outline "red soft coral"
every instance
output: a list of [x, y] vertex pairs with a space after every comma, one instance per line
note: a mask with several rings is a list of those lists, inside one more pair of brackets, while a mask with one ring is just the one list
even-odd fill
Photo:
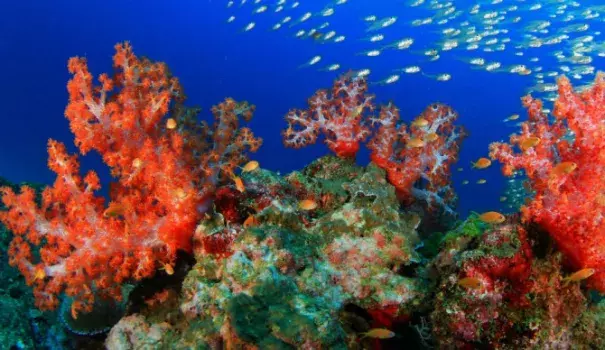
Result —
[[335, 81], [330, 95], [327, 90], [318, 90], [309, 100], [309, 109], [305, 111], [299, 110], [291, 110], [285, 117], [289, 127], [283, 132], [284, 144], [289, 147], [298, 148], [315, 143], [320, 133], [324, 133], [326, 145], [338, 156], [344, 158], [354, 157], [360, 148], [359, 143], [365, 140], [371, 131], [364, 122], [364, 115], [369, 110], [373, 110], [372, 95], [367, 94], [367, 84], [365, 79], [344, 75]]
[[117, 45], [114, 58], [115, 76], [100, 75], [100, 86], [94, 86], [84, 58], [71, 58], [68, 67], [73, 76], [68, 85], [70, 101], [65, 111], [77, 145], [83, 154], [95, 149], [117, 179], [110, 190], [111, 203], [106, 209], [104, 198], [95, 196], [94, 192], [100, 188], [99, 178], [92, 170], [82, 179], [76, 157], [68, 155], [64, 145], [56, 141], [49, 141], [49, 167], [58, 175], [54, 185], [44, 190], [40, 207], [36, 204], [33, 190], [25, 186], [18, 195], [9, 188], [1, 188], [2, 200], [9, 210], [0, 214], [0, 220], [16, 234], [9, 251], [10, 263], [20, 269], [29, 284], [34, 284], [37, 305], [43, 309], [54, 309], [58, 303], [57, 296], [63, 292], [75, 299], [73, 312], [90, 310], [96, 294], [121, 299], [121, 285], [128, 279], [139, 280], [153, 275], [157, 268], [174, 264], [177, 250], [191, 251], [191, 239], [197, 223], [209, 206], [220, 172], [232, 173], [234, 167], [245, 161], [244, 151], [257, 149], [260, 143], [247, 128], [239, 128], [238, 118], [250, 119], [252, 108], [238, 109], [243, 106], [230, 99], [213, 109], [217, 122], [213, 130], [204, 125], [206, 138], [203, 143], [188, 142], [199, 135], [193, 130], [165, 127], [164, 119], [173, 101], [182, 101], [182, 93], [177, 80], [169, 75], [164, 64], [137, 58], [127, 43]]
[[[460, 143], [464, 135], [462, 128], [453, 124], [458, 116], [450, 107], [442, 104], [431, 104], [408, 129], [405, 124], [399, 124], [399, 111], [394, 105], [390, 104], [382, 107], [378, 118], [373, 121], [379, 125], [377, 132], [370, 141], [368, 146], [372, 152], [370, 156], [373, 162], [385, 170], [390, 183], [394, 185], [402, 199], [408, 203], [418, 200], [427, 202], [430, 207], [440, 207], [452, 213], [450, 204], [455, 197], [450, 184], [450, 165], [457, 161]], [[422, 187], [415, 186], [420, 180]]]
[[[522, 210], [524, 220], [538, 223], [547, 230], [574, 269], [593, 268], [597, 271], [587, 282], [593, 287], [605, 293], [605, 181], [605, 87], [605, 74], [599, 73], [592, 88], [580, 93], [574, 92], [569, 80], [563, 77], [558, 80], [559, 96], [554, 105], [554, 120], [550, 121], [542, 111], [542, 102], [529, 96], [523, 97], [523, 103], [528, 110], [529, 121], [523, 123], [521, 133], [511, 136], [510, 143], [493, 143], [490, 147], [490, 156], [503, 163], [503, 173], [510, 176], [515, 170], [524, 170], [535, 196]], [[539, 140], [538, 144], [530, 147], [526, 144], [535, 144], [535, 140]]]

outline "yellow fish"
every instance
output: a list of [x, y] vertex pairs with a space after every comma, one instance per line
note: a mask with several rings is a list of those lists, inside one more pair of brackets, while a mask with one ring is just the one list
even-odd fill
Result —
[[424, 127], [428, 125], [430, 123], [424, 118], [420, 117], [413, 121], [411, 125], [417, 127]]
[[248, 227], [258, 226], [258, 221], [253, 215], [249, 215], [245, 220], [243, 223], [243, 227], [247, 228]]
[[577, 167], [577, 164], [573, 162], [568, 161], [557, 164], [552, 170], [552, 174], [557, 175], [569, 174], [574, 171]]
[[474, 163], [472, 163], [472, 167], [478, 169], [484, 169], [490, 166], [491, 164], [491, 160], [487, 158], [480, 158]]
[[311, 199], [304, 199], [306, 200], [301, 200], [298, 204], [299, 209], [307, 211], [310, 211], [316, 209], [318, 205], [316, 204], [318, 203]]
[[373, 328], [375, 329], [370, 329], [369, 331], [362, 333], [362, 338], [367, 337], [378, 339], [387, 339], [391, 338], [395, 336], [395, 333], [388, 329], [384, 328]]
[[503, 223], [506, 219], [506, 217], [502, 214], [498, 212], [492, 211], [481, 214], [479, 217], [481, 221], [491, 224], [498, 224]]
[[411, 138], [407, 143], [408, 148], [421, 148], [425, 146], [425, 142], [422, 140], [418, 138]]
[[241, 178], [237, 176], [233, 176], [233, 180], [236, 188], [239, 192], [245, 192], [245, 187], [243, 182]]
[[176, 128], [177, 127], [177, 123], [175, 119], [171, 118], [168, 118], [166, 122], [166, 128], [170, 130], [172, 130]]
[[568, 276], [563, 279], [565, 282], [577, 282], [588, 278], [593, 275], [596, 271], [594, 268], [584, 268]]
[[114, 202], [110, 202], [108, 208], [103, 212], [104, 217], [114, 217], [123, 216], [125, 212], [125, 208], [122, 204]]
[[252, 160], [254, 161], [250, 161], [244, 165], [241, 169], [242, 169], [242, 172], [250, 172], [255, 170], [259, 167], [259, 163], [260, 162]]
[[541, 139], [539, 137], [531, 136], [532, 137], [525, 138], [519, 145], [520, 149], [524, 152], [531, 148], [535, 147], [536, 146], [540, 143]]
[[458, 284], [463, 287], [465, 288], [472, 289], [480, 289], [482, 286], [482, 282], [478, 279], [474, 277], [467, 277], [459, 280], [458, 279]]

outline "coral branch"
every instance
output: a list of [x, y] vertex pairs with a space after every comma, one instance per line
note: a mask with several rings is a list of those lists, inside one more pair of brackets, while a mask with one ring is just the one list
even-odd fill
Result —
[[[589, 280], [589, 284], [601, 292], [605, 291], [605, 181], [605, 94], [605, 74], [599, 73], [592, 88], [580, 93], [574, 92], [569, 80], [563, 77], [558, 80], [559, 96], [554, 105], [554, 121], [550, 121], [542, 111], [542, 103], [529, 96], [523, 97], [523, 104], [528, 110], [529, 121], [523, 123], [521, 133], [511, 136], [510, 143], [493, 143], [490, 147], [490, 156], [503, 164], [503, 173], [510, 176], [515, 170], [525, 170], [529, 185], [536, 194], [529, 204], [522, 208], [524, 220], [538, 223], [548, 231], [572, 266], [577, 269], [593, 268], [597, 271]], [[527, 139], [533, 142], [529, 148]]]
[[[248, 128], [239, 128], [239, 116], [247, 121], [252, 117], [253, 106], [237, 103], [230, 99], [213, 108], [216, 122], [212, 129], [203, 123], [203, 130], [171, 127], [163, 121], [172, 106], [179, 106], [183, 96], [177, 79], [170, 76], [165, 65], [136, 57], [128, 43], [116, 45], [114, 78], [104, 74], [99, 77], [100, 85], [95, 87], [84, 58], [70, 58], [68, 67], [72, 77], [67, 86], [70, 100], [65, 112], [80, 152], [84, 154], [92, 150], [98, 152], [117, 180], [110, 189], [110, 204], [106, 207], [104, 198], [94, 195], [101, 185], [97, 176], [92, 170], [83, 179], [79, 174], [79, 166], [76, 156], [69, 156], [64, 145], [56, 141], [49, 141], [49, 166], [57, 175], [55, 183], [44, 190], [40, 206], [36, 204], [33, 189], [24, 187], [19, 195], [7, 187], [1, 189], [2, 199], [8, 210], [0, 213], [0, 219], [15, 235], [9, 251], [11, 265], [18, 267], [30, 285], [34, 285], [37, 305], [43, 309], [55, 309], [58, 304], [57, 296], [63, 292], [74, 298], [72, 312], [90, 311], [96, 296], [121, 298], [121, 284], [130, 279], [138, 280], [152, 276], [158, 268], [170, 269], [175, 262], [177, 250], [191, 251], [191, 239], [197, 223], [209, 206], [221, 172], [232, 173], [234, 168], [246, 160], [245, 152], [257, 150], [261, 143]], [[203, 136], [201, 141], [192, 140]]]
[[309, 144], [315, 143], [320, 133], [324, 133], [326, 145], [338, 156], [345, 158], [354, 157], [359, 149], [359, 143], [365, 140], [371, 131], [364, 123], [364, 114], [374, 108], [372, 102], [374, 96], [366, 94], [367, 84], [363, 79], [344, 75], [334, 82], [331, 94], [324, 90], [319, 90], [308, 101], [309, 109], [305, 111], [299, 110], [291, 110], [285, 117], [289, 127], [283, 132], [284, 144], [289, 147], [300, 148]]

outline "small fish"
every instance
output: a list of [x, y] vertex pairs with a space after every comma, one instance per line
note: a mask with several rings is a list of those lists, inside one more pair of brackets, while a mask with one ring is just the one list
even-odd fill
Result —
[[563, 279], [565, 282], [577, 282], [588, 278], [593, 275], [596, 271], [594, 268], [584, 268], [568, 276]]
[[447, 81], [451, 80], [451, 75], [447, 73], [445, 73], [437, 76], [436, 79], [438, 81]]
[[254, 160], [247, 162], [241, 169], [242, 169], [242, 172], [250, 172], [256, 170], [259, 166], [259, 162]]
[[425, 146], [425, 142], [421, 139], [414, 137], [407, 142], [407, 147], [410, 148], [421, 148]]
[[483, 184], [487, 183], [487, 180], [485, 179], [480, 179], [475, 183], [479, 184]]
[[437, 133], [433, 132], [426, 135], [424, 140], [427, 142], [433, 142], [439, 139], [439, 135]]
[[248, 227], [253, 227], [258, 225], [258, 220], [253, 215], [249, 215], [243, 223], [243, 227], [247, 228]]
[[298, 208], [305, 211], [311, 211], [317, 208], [318, 206], [317, 202], [311, 199], [303, 199], [305, 200], [301, 200], [298, 204]]
[[457, 170], [457, 171], [462, 172], [464, 169], [462, 167], [458, 167]]
[[123, 216], [125, 212], [125, 208], [122, 204], [114, 202], [110, 202], [108, 208], [103, 212], [104, 217], [114, 217]]
[[552, 174], [555, 175], [560, 175], [569, 174], [573, 172], [577, 167], [577, 164], [573, 162], [568, 161], [557, 164], [552, 170]]
[[499, 199], [500, 202], [505, 202], [507, 199], [507, 197], [505, 196], [501, 196]]
[[177, 127], [177, 123], [175, 119], [171, 118], [168, 118], [166, 122], [166, 128], [170, 130], [172, 130], [176, 128]]
[[405, 68], [402, 70], [406, 73], [411, 74], [420, 72], [421, 68], [418, 66], [410, 66]]
[[498, 212], [492, 211], [481, 214], [479, 217], [480, 220], [486, 223], [493, 224], [498, 224], [503, 223], [506, 219], [506, 217], [502, 214]]
[[535, 136], [531, 136], [526, 138], [519, 144], [520, 149], [524, 152], [531, 148], [535, 147], [536, 146], [540, 143], [541, 139]]
[[506, 121], [511, 121], [519, 119], [519, 114], [512, 114], [512, 115], [504, 119], [503, 121], [508, 122]]
[[243, 31], [247, 32], [251, 30], [255, 27], [255, 22], [251, 22], [245, 27], [244, 27]]
[[472, 168], [477, 169], [483, 169], [488, 168], [491, 164], [491, 160], [487, 158], [481, 157], [483, 158], [479, 158], [476, 162], [472, 163]]
[[400, 77], [398, 74], [394, 74], [380, 81], [373, 83], [375, 84], [382, 85], [386, 85], [394, 83], [398, 81]]
[[174, 269], [172, 265], [167, 263], [168, 264], [162, 264], [162, 267], [160, 269], [165, 271], [167, 275], [173, 275], [174, 273]]
[[234, 182], [234, 184], [237, 190], [242, 193], [245, 192], [245, 187], [243, 182], [241, 178], [237, 176], [233, 176], [232, 178]]
[[136, 168], [140, 168], [143, 164], [143, 161], [139, 158], [135, 158], [132, 162], [132, 167], [136, 169]]
[[419, 117], [413, 121], [411, 125], [419, 128], [427, 126], [429, 123], [425, 118]]
[[324, 70], [329, 71], [335, 71], [339, 69], [340, 68], [340, 64], [336, 63], [337, 64], [332, 64], [324, 69]]
[[463, 179], [462, 184], [465, 185], [469, 184], [469, 181], [468, 180], [464, 180]]
[[181, 188], [177, 188], [174, 192], [175, 197], [182, 200], [183, 199], [184, 199], [188, 196], [187, 192], [183, 189]]
[[468, 289], [479, 289], [482, 287], [482, 283], [479, 279], [472, 277], [467, 277], [465, 278], [459, 279], [457, 283], [461, 286]]
[[322, 57], [318, 55], [312, 57], [308, 62], [298, 67], [301, 68], [308, 67], [316, 64], [321, 61]]
[[39, 267], [35, 269], [34, 278], [34, 280], [42, 280], [46, 278], [46, 273], [44, 268], [43, 267]]
[[363, 333], [362, 334], [362, 338], [367, 337], [378, 339], [387, 339], [391, 338], [395, 336], [395, 333], [388, 329], [384, 328], [375, 328]]

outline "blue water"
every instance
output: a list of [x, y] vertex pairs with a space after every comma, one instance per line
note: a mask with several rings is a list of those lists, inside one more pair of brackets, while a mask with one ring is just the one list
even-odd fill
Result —
[[[362, 18], [370, 14], [380, 17], [398, 15], [398, 23], [381, 32], [387, 37], [386, 44], [407, 36], [417, 39], [411, 50], [422, 50], [438, 39], [435, 26], [411, 27], [408, 21], [430, 15], [426, 9], [405, 7], [405, 1], [369, 1], [353, 0], [337, 8], [336, 14], [328, 18], [310, 21], [299, 27], [307, 29], [329, 19], [329, 29], [348, 37], [343, 43], [321, 44], [311, 39], [303, 40], [293, 38], [298, 27], [270, 31], [271, 26], [286, 15], [269, 12], [259, 15], [251, 15], [256, 5], [226, 8], [227, 1], [95, 1], [13, 1], [0, 3], [0, 62], [3, 69], [0, 97], [2, 132], [0, 139], [0, 175], [14, 181], [53, 182], [54, 176], [46, 166], [46, 142], [49, 137], [63, 141], [75, 152], [67, 121], [63, 116], [67, 98], [65, 85], [69, 77], [66, 67], [67, 58], [75, 55], [86, 56], [93, 74], [111, 71], [113, 45], [124, 40], [131, 41], [136, 54], [166, 62], [183, 85], [190, 105], [201, 105], [209, 117], [209, 108], [227, 96], [257, 104], [257, 111], [251, 125], [255, 133], [264, 138], [264, 145], [255, 157], [263, 167], [282, 172], [298, 169], [329, 151], [321, 144], [299, 150], [282, 147], [280, 131], [286, 126], [283, 117], [290, 108], [304, 108], [308, 97], [318, 88], [328, 88], [339, 73], [297, 68], [315, 55], [323, 55], [319, 67], [338, 62], [345, 69], [372, 68], [372, 80], [384, 79], [393, 69], [419, 64], [428, 72], [453, 74], [452, 81], [442, 83], [420, 75], [402, 75], [401, 80], [394, 85], [370, 87], [380, 104], [395, 101], [406, 121], [410, 121], [430, 103], [438, 101], [451, 105], [460, 115], [459, 121], [471, 135], [464, 141], [459, 163], [466, 170], [453, 173], [453, 181], [459, 197], [459, 212], [464, 216], [470, 210], [501, 210], [499, 198], [506, 185], [497, 165], [480, 172], [470, 170], [470, 162], [486, 155], [489, 143], [507, 138], [515, 129], [507, 126], [501, 120], [514, 113], [525, 115], [519, 100], [532, 80], [527, 77], [473, 70], [466, 64], [452, 58], [456, 53], [445, 55], [437, 62], [426, 63], [422, 56], [396, 50], [386, 51], [379, 57], [364, 57], [355, 53], [380, 46], [356, 39], [367, 36]], [[300, 8], [286, 13], [296, 19], [306, 11], [319, 12], [329, 1], [325, 0], [301, 1]], [[97, 155], [83, 158], [82, 169], [95, 168], [106, 184], [110, 177]], [[556, 63], [549, 54], [556, 47], [546, 47], [535, 51], [546, 71]], [[511, 50], [502, 53], [490, 53], [490, 59], [513, 63]], [[257, 28], [242, 34], [242, 29], [253, 17]], [[602, 20], [591, 22], [591, 31], [605, 29]], [[454, 2], [458, 8], [467, 9], [473, 1]], [[603, 69], [603, 59], [596, 58], [592, 65]], [[230, 14], [238, 17], [234, 23], [225, 23]], [[474, 184], [480, 177], [489, 180], [485, 185]], [[360, 154], [358, 162], [367, 163], [367, 154]], [[511, 25], [510, 31], [519, 31], [521, 27]], [[544, 14], [538, 11], [531, 15], [544, 18]], [[583, 5], [600, 3], [595, 1], [582, 1]], [[460, 185], [464, 179], [471, 181], [469, 185]]]

